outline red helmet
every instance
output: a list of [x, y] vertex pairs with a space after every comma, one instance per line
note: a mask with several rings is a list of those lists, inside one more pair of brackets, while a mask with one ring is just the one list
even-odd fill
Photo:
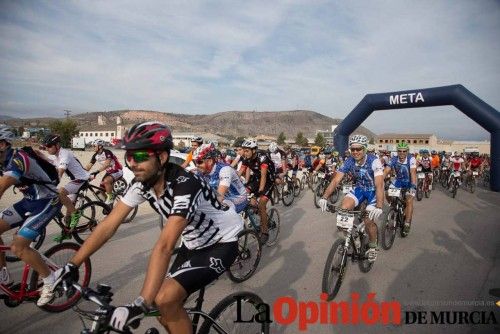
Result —
[[128, 130], [123, 139], [122, 149], [131, 150], [144, 149], [161, 150], [173, 149], [173, 142], [171, 130], [167, 125], [156, 121], [137, 123]]
[[209, 158], [216, 158], [217, 156], [217, 152], [213, 143], [207, 143], [209, 144], [204, 144], [197, 148], [193, 153], [193, 160], [203, 160]]

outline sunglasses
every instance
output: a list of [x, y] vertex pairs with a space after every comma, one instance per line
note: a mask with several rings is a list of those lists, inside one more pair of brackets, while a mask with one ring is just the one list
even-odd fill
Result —
[[155, 155], [156, 154], [152, 151], [133, 151], [129, 152], [126, 152], [125, 156], [126, 160], [129, 164], [132, 160], [136, 163], [141, 163], [146, 161], [150, 159], [148, 158]]
[[399, 150], [396, 152], [401, 153], [405, 153], [408, 151], [406, 150]]
[[362, 147], [352, 147], [349, 149], [353, 152], [359, 152], [364, 150], [364, 148]]
[[204, 160], [200, 159], [199, 159], [195, 161], [195, 164], [198, 165], [202, 165], [204, 162]]

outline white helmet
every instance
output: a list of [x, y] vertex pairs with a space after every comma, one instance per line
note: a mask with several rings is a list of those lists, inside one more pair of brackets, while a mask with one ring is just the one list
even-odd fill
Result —
[[276, 142], [271, 142], [269, 146], [269, 150], [271, 153], [275, 153], [278, 149], [278, 146]]
[[92, 146], [104, 146], [104, 141], [100, 139], [97, 139], [93, 142]]
[[195, 136], [191, 138], [191, 142], [196, 142], [201, 145], [202, 143], [203, 145], [203, 138], [199, 136]]
[[349, 146], [353, 145], [354, 144], [358, 144], [363, 146], [366, 148], [368, 145], [368, 139], [366, 136], [362, 135], [355, 135], [351, 137], [349, 141]]
[[241, 147], [246, 148], [254, 149], [257, 148], [257, 141], [256, 143], [255, 139], [245, 139], [243, 143], [242, 142]]
[[12, 133], [12, 128], [11, 128], [8, 126], [4, 126], [0, 127], [0, 140], [4, 140], [8, 142], [9, 143], [11, 143], [12, 139], [15, 137], [13, 131]]

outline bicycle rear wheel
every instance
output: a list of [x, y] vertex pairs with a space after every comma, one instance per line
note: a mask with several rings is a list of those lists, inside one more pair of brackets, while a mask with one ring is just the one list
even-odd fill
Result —
[[[80, 247], [80, 246], [74, 243], [63, 243], [54, 246], [45, 252], [44, 254], [48, 259], [47, 263], [52, 271], [54, 271], [65, 265], [76, 253]], [[62, 288], [62, 286], [54, 291], [54, 300], [41, 308], [49, 312], [61, 312], [70, 308], [77, 303], [81, 296], [79, 292], [75, 292], [68, 297]], [[88, 286], [91, 276], [91, 262], [88, 258], [79, 268], [79, 278], [78, 283], [82, 286]], [[43, 280], [41, 279], [36, 271], [32, 270], [29, 282], [30, 290], [35, 290], [39, 288], [43, 285]]]
[[294, 194], [294, 185], [292, 181], [285, 181], [285, 183], [282, 189], [282, 201], [285, 206], [290, 206], [293, 202], [295, 197]]
[[84, 204], [80, 209], [81, 216], [76, 227], [72, 232], [72, 234], [76, 241], [81, 245], [91, 233], [100, 221], [104, 220], [104, 217], [108, 215], [111, 210], [109, 206], [101, 202], [95, 201]]
[[247, 229], [242, 231], [238, 235], [238, 256], [228, 270], [227, 273], [229, 277], [233, 282], [240, 283], [250, 278], [255, 272], [260, 261], [261, 255], [261, 246], [259, 238], [257, 234], [254, 230]]
[[388, 214], [384, 224], [382, 233], [381, 234], [382, 246], [384, 250], [389, 250], [393, 245], [395, 238], [397, 230], [397, 213], [395, 209], [391, 208]]
[[326, 261], [323, 274], [322, 283], [322, 292], [328, 295], [327, 301], [334, 299], [337, 294], [339, 290], [346, 272], [347, 264], [347, 250], [344, 248], [345, 240], [341, 238], [335, 241], [331, 248]]
[[319, 201], [323, 195], [325, 188], [324, 183], [321, 181], [316, 187], [314, 190], [313, 194], [314, 204], [316, 208], [320, 208], [319, 203]]
[[[249, 319], [256, 318], [261, 321], [257, 315], [261, 313], [265, 314], [267, 310], [262, 299], [256, 294], [249, 292], [236, 292], [224, 298], [210, 311], [209, 315], [214, 321], [206, 318], [198, 332], [200, 334], [206, 334], [221, 333], [215, 329], [216, 324], [222, 328], [226, 333], [264, 334], [268, 334], [270, 325], [267, 322], [261, 323], [257, 321], [249, 322], [235, 322], [239, 314], [242, 319]], [[263, 322], [268, 319], [262, 319]]]

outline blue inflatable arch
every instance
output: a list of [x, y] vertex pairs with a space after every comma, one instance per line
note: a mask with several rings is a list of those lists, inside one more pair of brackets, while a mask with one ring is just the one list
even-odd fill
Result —
[[366, 95], [344, 120], [338, 125], [333, 134], [335, 148], [340, 152], [345, 152], [348, 146], [348, 140], [350, 135], [364, 120], [370, 116], [373, 111], [379, 110], [426, 107], [453, 105], [477, 123], [491, 134], [491, 143], [490, 147], [491, 163], [491, 179], [490, 184], [493, 191], [500, 192], [500, 113], [461, 85], [448, 86], [422, 89]]

